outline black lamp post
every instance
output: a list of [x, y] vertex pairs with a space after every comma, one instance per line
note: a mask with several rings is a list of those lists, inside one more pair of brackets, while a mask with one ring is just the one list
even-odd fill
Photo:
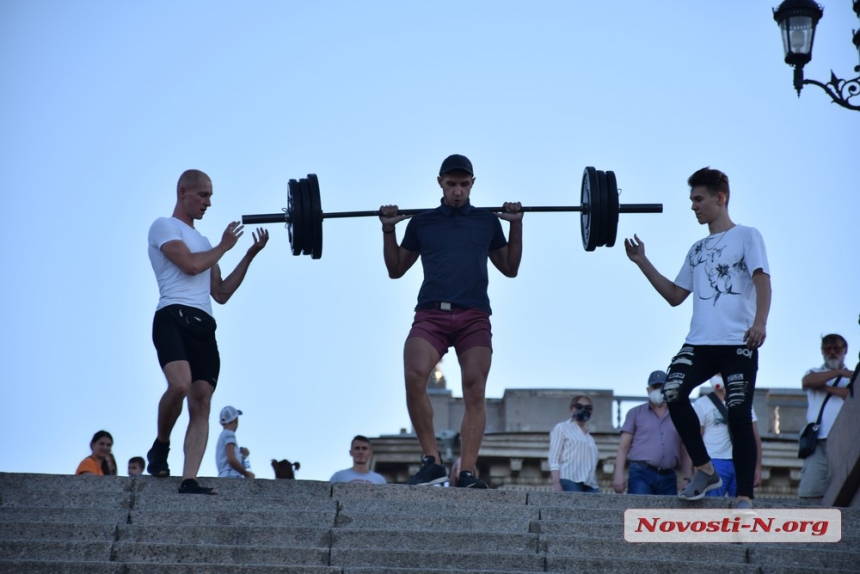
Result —
[[[834, 102], [848, 109], [860, 111], [860, 105], [852, 104], [849, 100], [860, 95], [860, 76], [850, 80], [841, 80], [831, 71], [831, 81], [825, 84], [815, 80], [804, 79], [803, 66], [810, 61], [817, 23], [823, 17], [823, 8], [812, 0], [785, 0], [774, 12], [773, 16], [780, 27], [785, 54], [785, 62], [794, 67], [794, 86], [799, 96], [803, 85], [810, 84], [820, 87], [829, 95]], [[854, 32], [853, 41], [860, 56], [860, 30]], [[860, 19], [860, 0], [853, 0], [853, 9]], [[860, 73], [860, 64], [853, 69]]]

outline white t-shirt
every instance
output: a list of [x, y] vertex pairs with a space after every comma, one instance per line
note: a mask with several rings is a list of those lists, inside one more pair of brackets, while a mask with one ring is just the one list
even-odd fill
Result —
[[[702, 396], [695, 401], [693, 405], [700, 422], [700, 426], [704, 427], [703, 440], [709, 455], [713, 459], [732, 459], [732, 444], [729, 433], [727, 420], [707, 396]], [[752, 421], [756, 423], [757, 419], [753, 408], [752, 413]]]
[[727, 231], [711, 235], [697, 242], [690, 248], [686, 260], [673, 283], [693, 294], [693, 312], [690, 331], [686, 340], [687, 345], [742, 345], [744, 334], [752, 325], [756, 309], [756, 293], [752, 275], [758, 269], [769, 275], [769, 268], [763, 240], [756, 228], [736, 225]]
[[239, 448], [236, 437], [235, 432], [224, 428], [219, 436], [215, 451], [216, 463], [219, 478], [227, 477], [234, 478], [244, 478], [244, 476], [233, 468], [229, 463], [226, 452], [226, 447], [229, 443], [234, 445], [234, 454], [241, 464], [243, 458], [239, 452]]
[[[832, 426], [842, 407], [844, 400], [840, 397], [833, 395], [828, 401], [824, 409], [818, 435], [820, 439], [827, 438], [829, 431]], [[808, 408], [807, 413], [807, 422], [815, 422], [821, 409], [821, 405], [828, 393], [824, 391], [811, 389], [807, 389]], [[841, 377], [836, 387], [846, 388], [850, 382], [850, 378], [846, 377]], [[814, 372], [821, 372], [829, 370], [824, 364], [820, 367], [814, 368], [807, 371], [804, 376]], [[829, 379], [826, 384], [829, 386], [833, 386], [834, 379]]]
[[157, 310], [172, 304], [182, 304], [202, 310], [212, 316], [212, 307], [210, 297], [210, 269], [195, 275], [188, 275], [166, 257], [160, 248], [169, 241], [180, 240], [184, 242], [192, 253], [207, 251], [212, 249], [210, 242], [194, 228], [173, 217], [160, 217], [151, 225], [148, 235], [148, 252], [151, 264], [156, 276], [160, 294]]
[[334, 473], [330, 479], [330, 482], [335, 483], [343, 482], [356, 483], [382, 484], [386, 484], [385, 478], [379, 474], [372, 471], [365, 473], [358, 472], [351, 468], [348, 468]]

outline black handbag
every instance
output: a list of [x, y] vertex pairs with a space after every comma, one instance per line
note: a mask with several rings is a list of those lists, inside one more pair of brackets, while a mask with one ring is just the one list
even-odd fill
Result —
[[818, 439], [818, 432], [820, 425], [820, 415], [818, 421], [814, 423], [808, 423], [803, 429], [800, 434], [799, 439], [798, 458], [804, 459], [812, 455], [817, 447]]
[[[807, 424], [800, 433], [798, 449], [798, 458], [804, 459], [812, 455], [816, 449], [818, 441], [818, 432], [819, 430], [824, 408], [827, 402], [832, 395], [828, 393], [823, 402], [816, 422]], [[836, 387], [842, 378], [837, 376], [832, 386]]]

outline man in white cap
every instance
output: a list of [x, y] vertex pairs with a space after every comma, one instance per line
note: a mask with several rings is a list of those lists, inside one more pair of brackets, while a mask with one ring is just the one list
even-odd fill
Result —
[[[713, 391], [709, 394], [700, 396], [693, 405], [700, 422], [701, 430], [705, 446], [714, 466], [722, 481], [722, 486], [704, 493], [707, 497], [723, 497], [727, 495], [734, 498], [737, 492], [737, 484], [735, 470], [732, 458], [733, 447], [728, 425], [728, 415], [725, 403], [725, 384], [720, 373], [711, 379]], [[754, 477], [754, 486], [761, 486], [761, 467], [762, 457], [761, 440], [757, 426], [757, 418], [753, 409], [751, 415], [757, 455]]]

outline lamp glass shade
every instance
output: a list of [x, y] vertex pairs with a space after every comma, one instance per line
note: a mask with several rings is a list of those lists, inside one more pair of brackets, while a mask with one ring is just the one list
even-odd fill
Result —
[[784, 49], [787, 58], [790, 54], [811, 56], [815, 29], [812, 18], [805, 16], [796, 16], [787, 18], [780, 23]]

